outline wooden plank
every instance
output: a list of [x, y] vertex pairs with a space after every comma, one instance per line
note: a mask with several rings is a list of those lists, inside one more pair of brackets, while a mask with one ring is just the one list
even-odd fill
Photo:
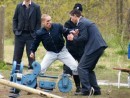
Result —
[[64, 98], [50, 93], [41, 91], [36, 89], [31, 88], [23, 85], [12, 82], [9, 81], [4, 79], [0, 79], [0, 84], [1, 84], [11, 87], [19, 89], [30, 93], [37, 94], [37, 95], [45, 97], [45, 96], [49, 98]]
[[121, 70], [119, 71], [130, 73], [130, 69], [128, 68], [112, 68], [115, 70]]

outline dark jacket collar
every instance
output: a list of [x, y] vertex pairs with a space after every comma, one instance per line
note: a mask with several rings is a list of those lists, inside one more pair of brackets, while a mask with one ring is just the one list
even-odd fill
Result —
[[[30, 7], [29, 17], [30, 17], [34, 9], [35, 5], [34, 1], [33, 3], [32, 1]], [[21, 7], [21, 11], [23, 15], [23, 18], [25, 16], [24, 13], [25, 15], [23, 5], [22, 4], [24, 3], [19, 4], [21, 5], [20, 9]]]
[[[49, 31], [50, 31], [54, 28], [54, 24], [52, 23], [51, 27]], [[42, 27], [42, 29], [48, 31], [45, 27]]]

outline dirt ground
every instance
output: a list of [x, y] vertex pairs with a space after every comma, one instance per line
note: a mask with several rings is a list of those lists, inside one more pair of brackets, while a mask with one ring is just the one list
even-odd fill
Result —
[[[75, 89], [74, 82], [73, 84], [73, 88], [71, 92], [67, 93], [62, 93], [59, 91], [57, 86], [56, 85], [56, 89], [55, 89], [51, 92], [50, 93], [61, 96], [61, 97], [66, 98], [129, 98], [130, 94], [130, 88], [125, 87], [121, 87], [119, 90], [118, 87], [114, 86], [100, 86], [101, 88], [102, 95], [98, 96], [89, 96], [91, 97], [85, 96], [76, 96], [74, 95]], [[0, 84], [0, 98], [10, 98], [7, 96], [12, 95], [8, 92], [10, 91], [10, 87]], [[23, 91], [21, 91], [20, 94], [21, 95], [17, 98], [47, 98], [42, 96], [31, 94], [32, 95], [27, 95], [27, 92]], [[10, 71], [6, 70], [0, 70], [0, 72], [4, 75], [6, 80], [9, 80], [10, 75]], [[54, 71], [50, 71], [49, 74], [56, 73], [54, 74], [58, 75], [62, 72]], [[24, 75], [27, 71], [26, 69], [24, 72]], [[40, 90], [42, 89], [38, 88], [36, 89], [40, 89]], [[37, 79], [40, 80], [40, 78]], [[56, 79], [55, 81], [57, 82]]]
[[[71, 92], [67, 93], [63, 93], [59, 92], [59, 90], [57, 88], [52, 91], [51, 93], [57, 95], [58, 95], [64, 98], [129, 98], [130, 94], [130, 89], [125, 87], [118, 89], [117, 87], [113, 87], [103, 86], [101, 87], [102, 93], [102, 95], [98, 96], [89, 96], [91, 97], [85, 96], [75, 96], [74, 93], [74, 87], [73, 90]], [[9, 92], [10, 89], [11, 88], [0, 84], [0, 98], [10, 98], [7, 96], [11, 95]], [[23, 91], [21, 91], [20, 94], [21, 95], [17, 98], [46, 98], [48, 97], [43, 97], [42, 95], [42, 97], [38, 95], [33, 94], [29, 95], [27, 95], [27, 92]]]
[[[52, 91], [54, 92], [50, 92], [50, 93], [61, 96], [61, 97], [66, 98], [79, 98], [79, 96], [74, 96], [74, 91], [72, 91], [69, 93], [62, 93], [57, 90], [59, 89], [55, 89], [55, 90]], [[0, 91], [1, 95], [0, 93], [0, 98], [8, 98], [10, 97], [8, 96], [13, 94], [9, 93], [10, 87], [5, 86], [1, 85], [0, 86]], [[43, 97], [42, 95], [42, 97], [38, 95], [32, 94], [28, 95], [27, 92], [23, 91], [21, 91], [20, 94], [21, 95], [17, 98], [29, 98], [27, 97], [34, 98], [46, 98], [48, 97]], [[87, 98], [85, 97], [87, 96], [83, 97], [83, 98]], [[81, 96], [80, 95], [80, 97], [81, 97]]]

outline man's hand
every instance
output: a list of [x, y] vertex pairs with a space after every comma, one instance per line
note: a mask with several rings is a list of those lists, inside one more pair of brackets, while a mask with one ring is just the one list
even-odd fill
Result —
[[35, 56], [33, 52], [30, 53], [30, 58], [35, 59]]
[[78, 36], [79, 32], [79, 30], [77, 29], [75, 29], [75, 33], [73, 33], [74, 36]]
[[67, 38], [69, 41], [73, 41], [74, 35], [73, 34], [69, 34], [67, 37]]
[[76, 29], [69, 32], [71, 33], [75, 36], [78, 36], [79, 32], [79, 31], [80, 30]]

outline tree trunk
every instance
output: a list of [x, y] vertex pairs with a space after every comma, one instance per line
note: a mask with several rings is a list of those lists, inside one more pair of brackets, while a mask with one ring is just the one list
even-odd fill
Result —
[[5, 8], [6, 7], [2, 6], [0, 8], [0, 61], [4, 61], [4, 18]]
[[127, 17], [127, 21], [126, 32], [127, 32], [126, 37], [127, 35], [130, 40], [130, 7], [128, 10]]
[[117, 20], [117, 32], [120, 33], [122, 32], [123, 26], [122, 28], [123, 24], [123, 0], [116, 0], [116, 6]]

